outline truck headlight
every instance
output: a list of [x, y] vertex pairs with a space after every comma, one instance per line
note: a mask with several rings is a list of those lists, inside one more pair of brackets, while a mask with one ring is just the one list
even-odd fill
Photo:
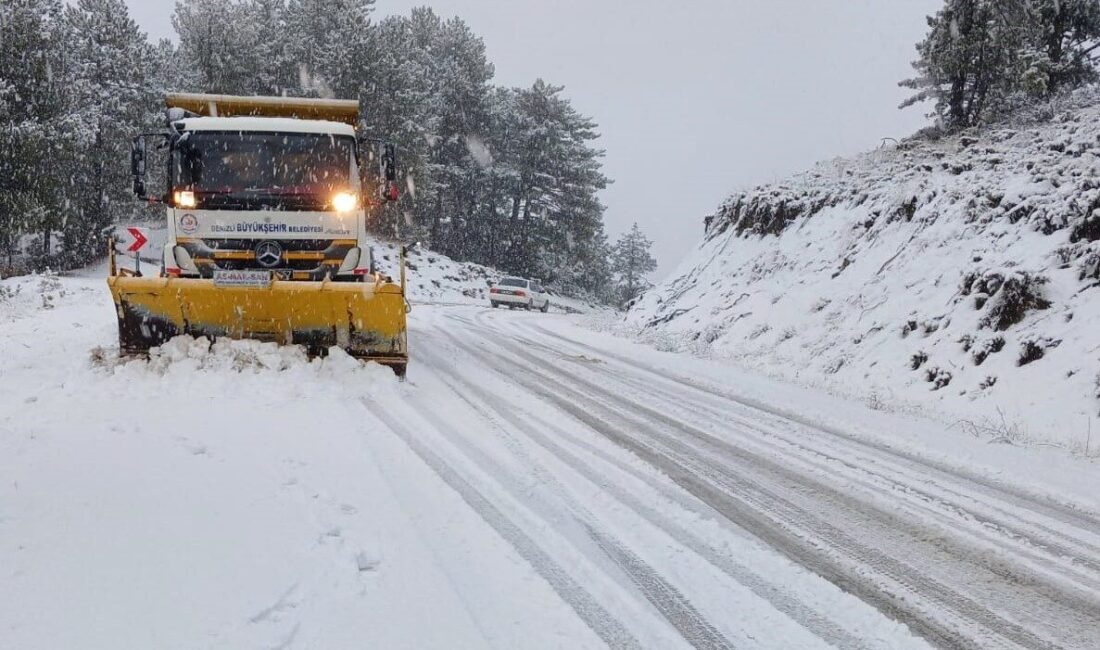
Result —
[[195, 193], [191, 191], [176, 191], [174, 194], [174, 201], [175, 207], [187, 209], [196, 207], [197, 203]]
[[332, 197], [331, 204], [333, 209], [339, 212], [348, 212], [356, 209], [358, 203], [358, 199], [356, 195], [349, 192], [339, 192]]

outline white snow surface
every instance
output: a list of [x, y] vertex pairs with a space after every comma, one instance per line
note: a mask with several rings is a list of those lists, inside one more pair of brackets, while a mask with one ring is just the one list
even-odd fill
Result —
[[[871, 605], [884, 599], [939, 632], [980, 647], [1049, 636], [1066, 647], [1085, 648], [1100, 619], [1064, 603], [1100, 603], [1100, 575], [1090, 549], [1100, 548], [1100, 494], [1095, 464], [1047, 450], [991, 445], [911, 417], [872, 411], [866, 406], [682, 355], [662, 353], [572, 324], [583, 317], [495, 311], [482, 306], [419, 305], [411, 313], [409, 382], [400, 383], [385, 369], [339, 353], [310, 361], [300, 350], [261, 343], [177, 339], [143, 359], [119, 360], [114, 350], [115, 320], [101, 271], [77, 277], [33, 276], [0, 281], [0, 600], [0, 648], [602, 648], [928, 648], [927, 642]], [[753, 509], [740, 522], [718, 513], [726, 507]], [[840, 570], [845, 590], [821, 577]], [[757, 504], [750, 494], [759, 487], [774, 495]], [[1049, 600], [1062, 589], [1077, 600]], [[921, 590], [924, 579], [939, 581], [938, 589]], [[843, 540], [858, 532], [858, 551]]]
[[[485, 527], [471, 526], [456, 497], [438, 489], [416, 490], [427, 473], [361, 402], [402, 400], [401, 387], [389, 369], [356, 361], [335, 350], [328, 358], [309, 361], [300, 348], [279, 348], [265, 343], [176, 339], [144, 360], [120, 362], [111, 349], [114, 323], [104, 279], [40, 276], [4, 280], [0, 290], [0, 499], [0, 648], [183, 648], [306, 647], [465, 648], [526, 646], [529, 634], [543, 640], [539, 647], [593, 647], [590, 636], [564, 604]], [[471, 599], [462, 580], [475, 580], [481, 594]]]
[[[1077, 453], [1100, 453], [1100, 191], [1100, 89], [1090, 88], [1068, 99], [983, 131], [939, 140], [910, 139], [855, 158], [830, 161], [785, 181], [734, 194], [718, 209], [703, 241], [663, 284], [646, 294], [631, 310], [622, 329], [660, 347], [730, 360], [760, 372], [865, 400], [879, 408], [920, 411], [954, 427], [959, 434], [1003, 441], [1055, 444]], [[996, 317], [1012, 290], [1027, 284], [1037, 297], [1018, 322]]]

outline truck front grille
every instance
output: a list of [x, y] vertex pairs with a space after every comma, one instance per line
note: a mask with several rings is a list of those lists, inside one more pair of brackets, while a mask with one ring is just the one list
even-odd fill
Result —
[[351, 249], [356, 246], [356, 240], [326, 240], [308, 239], [276, 240], [282, 249], [282, 260], [275, 266], [263, 266], [256, 261], [255, 248], [266, 239], [179, 239], [178, 244], [190, 254], [203, 278], [211, 278], [215, 270], [269, 270], [283, 276], [293, 271], [292, 279], [320, 280], [327, 275], [334, 275]]

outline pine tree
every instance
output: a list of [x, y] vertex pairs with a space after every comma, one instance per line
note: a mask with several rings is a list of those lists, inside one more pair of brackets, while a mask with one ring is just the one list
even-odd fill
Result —
[[152, 92], [157, 98], [157, 108], [160, 108], [160, 100], [166, 92], [192, 92], [203, 84], [195, 68], [189, 65], [179, 47], [174, 44], [171, 40], [164, 38], [152, 45], [150, 54], [151, 58], [150, 69], [148, 73]]
[[375, 0], [289, 0], [285, 12], [285, 38], [288, 60], [295, 62], [301, 94], [308, 96], [332, 96], [342, 77], [346, 77], [358, 65], [362, 63], [361, 54], [353, 44], [370, 28], [370, 15]]
[[260, 26], [253, 20], [249, 6], [240, 0], [178, 0], [171, 20], [179, 38], [179, 48], [186, 65], [195, 71], [199, 87], [190, 90], [198, 92], [253, 95], [262, 81], [256, 78], [263, 53], [259, 43]]
[[69, 98], [75, 128], [65, 142], [70, 151], [64, 163], [68, 169], [69, 198], [63, 228], [64, 266], [82, 266], [107, 244], [104, 230], [124, 214], [132, 214], [134, 210], [130, 195], [128, 166], [119, 163], [126, 160], [129, 147], [129, 134], [139, 131], [146, 120], [149, 105], [157, 101], [150, 84], [149, 72], [152, 67], [152, 51], [145, 36], [130, 17], [124, 0], [79, 0], [78, 4], [65, 8], [64, 19], [68, 56], [67, 77]]
[[254, 50], [258, 66], [254, 73], [253, 91], [257, 94], [278, 96], [298, 93], [299, 83], [298, 70], [288, 46], [287, 6], [285, 0], [250, 0], [244, 9], [255, 28], [255, 41]]
[[643, 233], [636, 222], [629, 231], [620, 237], [615, 246], [612, 259], [612, 267], [618, 278], [621, 304], [628, 305], [650, 286], [646, 276], [657, 269], [657, 263], [650, 253], [652, 243]]
[[593, 259], [585, 246], [603, 236], [602, 223], [603, 207], [596, 194], [609, 183], [600, 170], [601, 151], [590, 145], [597, 137], [595, 122], [576, 111], [561, 95], [563, 88], [538, 80], [531, 88], [498, 91], [494, 113], [492, 146], [494, 190], [503, 195], [494, 202], [494, 211], [504, 209], [505, 213], [494, 220], [494, 254], [489, 263], [519, 274], [537, 276], [553, 282], [577, 285], [588, 272], [582, 266]]
[[1100, 46], [1100, 3], [1095, 0], [1029, 0], [1026, 6], [1029, 29], [1028, 42], [1022, 53], [1025, 69], [1022, 81], [1025, 90], [1032, 95], [1052, 95], [1065, 88], [1073, 88], [1097, 79], [1097, 72], [1093, 55]]
[[934, 117], [949, 131], [974, 126], [1009, 111], [1029, 98], [1049, 96], [1060, 91], [1074, 88], [1098, 78], [1094, 54], [1100, 46], [1100, 3], [1096, 0], [946, 0], [944, 8], [928, 19], [930, 32], [917, 46], [919, 58], [913, 64], [919, 75], [900, 84], [917, 92], [902, 104], [903, 108], [929, 100], [934, 102]]
[[935, 102], [935, 115], [948, 130], [964, 128], [978, 124], [990, 106], [999, 106], [1013, 90], [1013, 80], [1019, 76], [1019, 52], [1024, 41], [1024, 27], [1019, 0], [947, 0], [945, 8], [927, 19], [931, 30], [928, 35], [917, 47], [919, 59], [913, 64], [919, 75], [915, 78], [901, 82], [902, 86], [916, 90], [917, 94], [902, 104], [903, 108], [931, 99]]
[[53, 234], [58, 228], [65, 195], [61, 182], [61, 171], [54, 162], [60, 155], [71, 122], [66, 113], [64, 62], [65, 56], [62, 6], [59, 0], [6, 0], [0, 7], [0, 153], [0, 229], [0, 242], [6, 254], [6, 266], [12, 267], [25, 235], [40, 233], [40, 242], [33, 252], [36, 267], [50, 264], [53, 249]]
[[434, 196], [420, 203], [421, 209], [431, 210], [430, 233], [432, 244], [446, 253], [459, 255], [469, 242], [467, 222], [476, 211], [479, 198], [479, 181], [483, 178], [481, 166], [471, 150], [471, 143], [475, 149], [488, 138], [490, 94], [490, 82], [494, 71], [486, 57], [484, 44], [462, 20], [455, 18], [442, 22], [429, 11], [418, 13], [413, 11], [414, 39], [419, 37], [418, 31], [435, 41], [427, 41], [431, 58], [431, 126], [427, 165], [435, 186]]

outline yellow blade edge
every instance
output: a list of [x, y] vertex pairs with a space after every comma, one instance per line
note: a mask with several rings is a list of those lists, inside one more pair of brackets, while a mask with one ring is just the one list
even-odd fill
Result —
[[405, 302], [400, 287], [394, 284], [276, 281], [268, 288], [218, 287], [211, 280], [114, 276], [107, 278], [118, 316], [120, 347], [124, 352], [142, 353], [178, 335], [205, 336], [211, 338], [253, 339], [303, 345], [318, 353], [335, 345], [353, 356], [393, 364], [403, 364], [407, 359]]

